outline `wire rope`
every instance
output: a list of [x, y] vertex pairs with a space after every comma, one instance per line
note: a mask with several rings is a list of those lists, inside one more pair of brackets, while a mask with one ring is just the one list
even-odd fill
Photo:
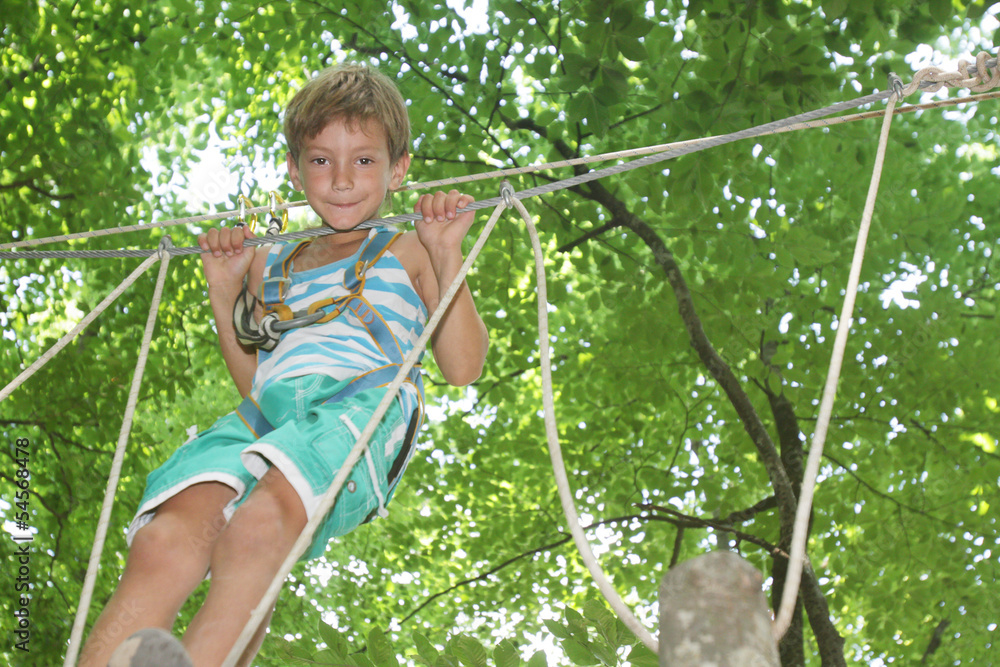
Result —
[[[698, 145], [716, 137], [707, 137], [693, 140], [656, 145], [521, 167], [502, 169], [470, 175], [404, 185], [397, 192], [422, 190], [498, 178], [534, 173], [540, 171], [662, 152], [686, 145]], [[29, 247], [59, 242], [139, 231], [147, 231], [158, 228], [226, 219], [242, 214], [257, 214], [270, 213], [306, 206], [307, 201], [294, 201], [272, 205], [237, 209], [140, 224], [93, 230], [36, 239], [28, 239], [0, 244], [0, 251]], [[831, 119], [803, 121], [775, 130], [773, 134], [821, 127], [826, 127], [881, 116], [885, 111], [879, 110]], [[900, 107], [894, 113], [903, 113], [981, 101], [998, 97], [1000, 93], [995, 92]], [[375, 226], [383, 221], [375, 220], [363, 222], [360, 228]], [[987, 62], [989, 66], [995, 66], [995, 59]], [[921, 83], [926, 87], [931, 87], [930, 83]]]
[[[515, 196], [521, 200], [582, 185], [603, 178], [744, 139], [758, 137], [798, 123], [811, 121], [886, 99], [892, 91], [882, 91], [768, 123], [727, 134], [712, 137], [626, 162], [591, 171], [553, 182], [518, 191]], [[157, 250], [95, 250], [91, 251], [24, 251], [0, 253], [0, 258], [89, 258], [144, 257]], [[244, 245], [261, 245], [335, 233], [329, 227], [321, 227], [262, 238], [247, 239]], [[416, 221], [421, 217], [419, 213], [410, 213], [367, 222], [367, 226], [378, 224], [397, 224]], [[474, 211], [498, 206], [502, 200], [499, 196], [475, 202], [461, 212]], [[169, 248], [171, 255], [198, 254], [202, 252], [200, 246]], [[245, 209], [246, 214], [253, 209]]]

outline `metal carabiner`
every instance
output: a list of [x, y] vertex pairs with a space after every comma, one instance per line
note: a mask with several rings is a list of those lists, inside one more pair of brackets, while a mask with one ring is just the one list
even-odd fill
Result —
[[[273, 330], [280, 332], [313, 324], [325, 317], [326, 313], [321, 310], [312, 313], [296, 314], [290, 319], [282, 321], [277, 319], [270, 325]], [[303, 313], [305, 311], [299, 311], [299, 313]]]
[[287, 229], [288, 219], [288, 212], [287, 208], [282, 210], [279, 227], [279, 219], [277, 213], [277, 204], [284, 204], [284, 200], [277, 192], [273, 190], [269, 192], [269, 221], [267, 235], [271, 235], [283, 233]]
[[[252, 203], [244, 194], [238, 195], [239, 211], [239, 216], [237, 226], [241, 226], [246, 225], [246, 207], [254, 208]], [[255, 232], [257, 223], [257, 216], [254, 212], [249, 223], [251, 232]]]

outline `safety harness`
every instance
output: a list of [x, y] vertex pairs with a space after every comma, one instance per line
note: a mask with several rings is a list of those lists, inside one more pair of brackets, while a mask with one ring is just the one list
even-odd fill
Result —
[[[270, 351], [276, 347], [283, 332], [295, 328], [328, 322], [350, 312], [368, 332], [375, 344], [390, 363], [372, 370], [354, 379], [325, 402], [339, 402], [365, 390], [386, 386], [394, 379], [404, 359], [402, 348], [386, 322], [363, 295], [367, 270], [375, 264], [401, 233], [375, 233], [362, 250], [353, 270], [345, 269], [344, 284], [348, 292], [342, 296], [316, 301], [304, 310], [294, 311], [284, 303], [295, 258], [307, 247], [311, 240], [285, 246], [271, 265], [260, 287], [260, 299], [250, 293], [246, 279], [234, 306], [233, 320], [237, 339], [244, 345]], [[377, 513], [385, 515], [384, 504], [390, 499], [411, 452], [423, 418], [423, 384], [418, 363], [411, 369], [406, 380], [417, 389], [418, 405], [410, 417], [403, 444], [387, 475], [389, 492], [386, 498], [379, 497]], [[274, 430], [253, 398], [249, 394], [235, 411], [256, 437], [260, 438]], [[262, 306], [263, 315], [259, 324], [253, 314], [258, 303]], [[367, 520], [376, 516], [374, 510]]]

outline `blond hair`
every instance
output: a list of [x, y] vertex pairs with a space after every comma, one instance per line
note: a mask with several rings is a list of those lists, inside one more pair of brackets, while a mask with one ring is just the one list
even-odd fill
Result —
[[332, 121], [340, 120], [355, 130], [373, 120], [381, 125], [386, 134], [390, 159], [394, 164], [409, 151], [410, 127], [405, 101], [393, 82], [381, 72], [364, 64], [348, 63], [325, 69], [303, 86], [288, 104], [284, 121], [284, 135], [293, 160], [297, 162], [301, 148], [306, 140], [317, 135]]

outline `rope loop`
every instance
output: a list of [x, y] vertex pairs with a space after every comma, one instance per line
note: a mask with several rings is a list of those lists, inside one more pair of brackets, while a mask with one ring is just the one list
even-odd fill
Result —
[[889, 72], [888, 77], [888, 82], [889, 86], [895, 93], [897, 100], [901, 100], [904, 96], [904, 86], [900, 77], [894, 72]]
[[157, 251], [158, 258], [162, 261], [167, 261], [170, 257], [170, 249], [174, 247], [170, 235], [164, 235], [161, 239]]
[[515, 191], [510, 183], [505, 178], [500, 185], [499, 192], [505, 206], [508, 208], [512, 209], [516, 207]]
[[937, 80], [947, 73], [943, 69], [935, 67], [929, 67], [918, 71], [913, 77], [909, 85], [904, 88], [904, 96], [908, 96], [920, 89], [924, 92], [937, 92], [944, 84]]
[[929, 67], [918, 71], [914, 76], [909, 86], [905, 88], [904, 95], [908, 96], [919, 89], [923, 92], [938, 92], [942, 87], [967, 88], [974, 92], [984, 92], [1000, 85], [1000, 68], [998, 68], [997, 58], [986, 52], [980, 52], [977, 56], [974, 64], [964, 60], [958, 61], [957, 71], [949, 72], [937, 67]]
[[[1000, 66], [996, 58], [992, 59], [992, 69], [990, 65], [989, 55], [985, 52], [980, 52], [976, 58], [976, 69], [977, 77], [981, 83], [979, 85], [970, 87], [971, 92], [984, 92], [1000, 85]], [[965, 65], [964, 61], [960, 66]]]

